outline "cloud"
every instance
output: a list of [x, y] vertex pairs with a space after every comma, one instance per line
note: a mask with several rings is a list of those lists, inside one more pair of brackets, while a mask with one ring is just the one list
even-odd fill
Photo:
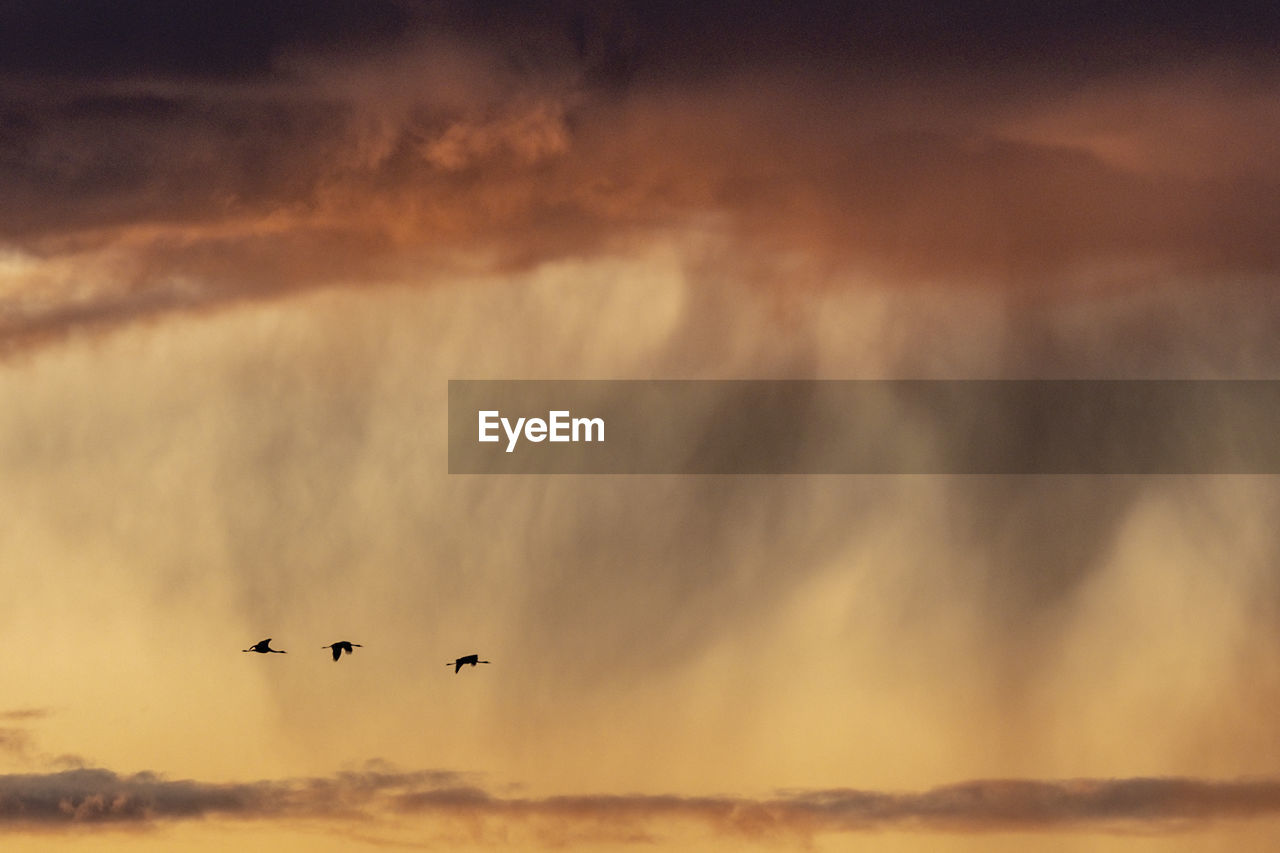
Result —
[[52, 715], [52, 709], [28, 707], [0, 711], [0, 723], [18, 723], [18, 726], [0, 726], [0, 754], [20, 763], [29, 762], [33, 756], [33, 739], [29, 731], [20, 725], [44, 719]]
[[[62, 335], [326, 287], [391, 282], [429, 284], [458, 271], [522, 269], [565, 258], [627, 253], [670, 232], [715, 223], [748, 279], [779, 288], [872, 279], [898, 287], [939, 281], [1044, 297], [1117, 287], [1148, 288], [1172, 278], [1270, 277], [1280, 271], [1271, 225], [1280, 215], [1280, 176], [1266, 151], [1280, 124], [1273, 107], [1276, 65], [1226, 38], [1217, 12], [1202, 9], [1169, 31], [1213, 40], [1217, 48], [1167, 74], [1160, 65], [1081, 80], [1035, 62], [1034, 36], [1067, 27], [1084, 44], [1097, 25], [1083, 20], [1032, 22], [1019, 49], [983, 71], [955, 71], [940, 59], [906, 67], [844, 50], [846, 68], [801, 61], [800, 45], [832, 32], [897, 32], [934, 58], [951, 56], [944, 32], [887, 11], [856, 20], [832, 7], [758, 27], [707, 8], [683, 23], [676, 14], [617, 5], [602, 13], [550, 2], [546, 21], [512, 7], [491, 26], [448, 4], [435, 13], [331, 2], [310, 26], [292, 23], [288, 3], [270, 3], [251, 20], [209, 7], [212, 41], [194, 39], [191, 55], [142, 50], [170, 30], [165, 8], [138, 3], [132, 43], [82, 45], [76, 56], [108, 51], [105, 75], [21, 59], [1, 68], [0, 242], [25, 260], [0, 281], [0, 340], [10, 349], [59, 340]], [[202, 61], [200, 47], [242, 28], [266, 34], [224, 55], [227, 67]], [[975, 21], [974, 9], [956, 2], [926, 21]], [[1235, 127], [1229, 156], [1210, 156], [1218, 139], [1203, 128]], [[22, 19], [38, 33], [56, 30], [57, 8]], [[761, 50], [740, 55], [723, 49], [726, 29]], [[347, 30], [368, 35], [363, 49], [336, 46], [333, 34]], [[1108, 37], [1144, 29], [1140, 14], [1106, 29]], [[1004, 46], [1017, 34], [986, 24], [980, 32]]]
[[55, 0], [41, 3], [21, 2], [6, 4], [0, 14], [0, 73], [117, 75], [162, 74], [190, 77], [240, 76], [266, 73], [280, 52], [310, 47], [360, 46], [397, 37], [409, 24], [404, 10], [394, 1], [323, 0], [302, 4], [289, 0], [266, 0], [250, 9], [233, 9], [211, 0], [196, 0], [177, 6], [144, 0], [122, 4], [92, 0], [88, 4]]
[[148, 772], [125, 777], [101, 768], [79, 768], [44, 774], [15, 774], [0, 776], [0, 822], [22, 825], [48, 825], [94, 823], [145, 823], [168, 819], [188, 819], [218, 815], [241, 818], [274, 817], [354, 817], [388, 793], [458, 783], [459, 775], [436, 771], [396, 774], [373, 770], [312, 779], [231, 784], [203, 783], [190, 780], [169, 780]]
[[16, 728], [2, 727], [0, 731], [0, 752], [16, 759], [25, 760], [30, 754], [32, 741], [29, 733], [22, 729]]
[[9, 721], [25, 721], [43, 719], [52, 715], [52, 710], [47, 708], [20, 708], [0, 711], [0, 720]]
[[841, 789], [787, 793], [761, 799], [724, 796], [594, 795], [529, 798], [494, 794], [459, 774], [445, 771], [398, 772], [387, 768], [340, 773], [333, 776], [246, 783], [214, 783], [168, 779], [148, 772], [125, 776], [98, 767], [52, 773], [0, 775], [0, 826], [15, 830], [99, 825], [138, 826], [206, 818], [327, 821], [360, 824], [365, 834], [416, 815], [428, 822], [443, 821], [454, 831], [464, 823], [475, 841], [509, 839], [508, 831], [524, 832], [545, 843], [594, 840], [652, 841], [685, 827], [755, 841], [808, 839], [823, 834], [896, 830], [922, 832], [1027, 832], [1073, 830], [1095, 832], [1192, 832], [1210, 822], [1280, 816], [1280, 781], [1271, 778], [1233, 781], [1181, 778], [1084, 779], [1049, 781], [1022, 779], [978, 780], [911, 793]]

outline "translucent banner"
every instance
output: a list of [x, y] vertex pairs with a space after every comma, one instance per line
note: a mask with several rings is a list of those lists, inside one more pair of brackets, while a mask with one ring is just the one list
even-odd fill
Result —
[[704, 381], [652, 380], [451, 380], [449, 384], [449, 472], [456, 474], [678, 474], [705, 475], [862, 474], [1280, 474], [1280, 382], [1267, 380], [1049, 381], [1006, 380]]

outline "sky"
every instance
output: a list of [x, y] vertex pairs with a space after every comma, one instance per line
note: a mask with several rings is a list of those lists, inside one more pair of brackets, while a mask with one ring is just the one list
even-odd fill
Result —
[[[1194, 851], [1270, 849], [1280, 837], [1280, 588], [1279, 483], [1267, 476], [491, 477], [447, 474], [448, 379], [1280, 379], [1280, 59], [1280, 11], [1265, 3], [861, 3], [285, 0], [232, 5], [208, 0], [17, 0], [0, 4], [0, 673], [0, 835], [10, 850], [583, 850]], [[336, 664], [322, 646], [344, 638], [362, 645]], [[456, 673], [444, 663], [474, 652], [493, 663]], [[242, 654], [263, 637], [288, 655]]]

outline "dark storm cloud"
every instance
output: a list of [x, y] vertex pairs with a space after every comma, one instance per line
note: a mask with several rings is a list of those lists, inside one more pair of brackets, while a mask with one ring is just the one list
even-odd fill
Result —
[[[296, 3], [275, 0], [243, 9], [215, 3], [16, 3], [0, 9], [0, 245], [69, 266], [52, 286], [46, 277], [0, 291], [0, 334], [11, 348], [79, 329], [338, 283], [415, 279], [480, 255], [502, 270], [631, 247], [701, 217], [715, 217], [740, 245], [745, 275], [777, 280], [769, 258], [802, 255], [811, 261], [807, 278], [821, 283], [855, 267], [894, 283], [945, 279], [1034, 292], [1070, 291], [1081, 281], [1148, 285], [1166, 275], [1271, 275], [1280, 265], [1271, 225], [1280, 217], [1280, 174], [1266, 151], [1280, 121], [1266, 106], [1276, 75], [1275, 60], [1256, 49], [1276, 31], [1273, 12], [1200, 5], [1145, 10], [954, 3], [787, 6], [710, 4]], [[1092, 112], [1061, 118], [1055, 111], [1097, 88], [1118, 92], [1100, 129]], [[1159, 89], [1165, 74], [1179, 75], [1171, 101]], [[1226, 127], [1227, 143], [1202, 128]]]
[[11, 74], [100, 77], [122, 75], [238, 76], [267, 74], [281, 52], [300, 49], [338, 49], [386, 43], [404, 32], [409, 23], [403, 5], [385, 0], [267, 0], [251, 4], [230, 4], [209, 0], [180, 0], [174, 3], [151, 0], [52, 0], [45, 2], [20, 0], [0, 5], [0, 73]]
[[512, 50], [559, 51], [596, 64], [603, 74], [619, 80], [634, 72], [679, 74], [781, 61], [920, 65], [944, 62], [998, 66], [1031, 61], [1117, 68], [1186, 51], [1266, 51], [1274, 44], [1280, 18], [1271, 4], [1199, 2], [1149, 5], [1082, 3], [1048, 6], [1019, 0], [985, 3], [962, 0], [939, 2], [836, 2], [832, 0], [784, 5], [766, 2], [644, 2], [557, 0], [423, 3], [410, 0], [321, 0], [270, 0], [245, 6], [200, 0], [166, 3], [149, 0], [74, 2], [8, 2], [0, 11], [0, 70], [33, 73], [239, 75], [268, 73], [282, 51], [380, 48], [408, 35], [431, 29], [501, 44]]
[[[947, 278], [1018, 290], [1071, 290], [1078, 279], [1148, 284], [1162, 275], [1271, 274], [1279, 261], [1269, 226], [1280, 214], [1280, 176], [1150, 175], [1106, 162], [1088, 152], [994, 136], [974, 142], [966, 131], [897, 131], [839, 121], [816, 99], [765, 85], [757, 99], [737, 90], [676, 98], [635, 98], [623, 105], [569, 92], [510, 96], [473, 107], [421, 104], [387, 114], [375, 104], [317, 99], [228, 101], [178, 97], [158, 105], [138, 97], [117, 104], [108, 96], [54, 106], [24, 104], [28, 113], [6, 137], [0, 168], [7, 190], [0, 214], [6, 241], [36, 258], [78, 261], [77, 279], [110, 278], [88, 301], [20, 306], [4, 324], [13, 335], [117, 312], [131, 301], [199, 303], [348, 281], [388, 280], [446, 266], [457, 253], [483, 252], [506, 268], [635, 244], [656, 230], [706, 213], [720, 216], [744, 244], [741, 264], [798, 251], [816, 262], [821, 278], [857, 266], [895, 282]], [[750, 131], [725, 136], [714, 127], [743, 123]]]
[[443, 771], [404, 773], [369, 771], [306, 779], [222, 784], [166, 779], [147, 772], [125, 777], [104, 769], [76, 769], [53, 774], [0, 775], [0, 826], [15, 831], [107, 825], [140, 827], [161, 822], [218, 817], [233, 819], [355, 821], [376, 835], [379, 818], [418, 815], [431, 820], [464, 822], [473, 840], [510, 842], [509, 830], [523, 830], [542, 843], [591, 840], [655, 841], [682, 823], [701, 826], [723, 836], [792, 842], [822, 834], [885, 830], [990, 832], [1063, 830], [1172, 832], [1194, 830], [1212, 821], [1280, 816], [1280, 783], [1272, 779], [1221, 781], [1181, 778], [1086, 779], [1061, 781], [977, 780], [911, 794], [843, 789], [784, 794], [773, 798], [602, 795], [525, 798], [496, 795]]
[[[685, 2], [542, 3], [524, 13], [547, 23], [568, 20], [570, 36], [595, 79], [625, 86], [639, 79], [684, 79], [774, 65], [800, 65], [849, 73], [972, 71], [997, 74], [1033, 70], [1074, 81], [1144, 66], [1182, 63], [1189, 55], [1268, 57], [1280, 32], [1280, 15], [1267, 3], [1110, 4], [1106, 3], [1040, 4], [1023, 0], [918, 2], [824, 0], [800, 4], [778, 4], [762, 0], [687, 3]], [[488, 3], [489, 9], [517, 4]]]
[[[861, 259], [886, 272], [918, 276], [958, 273], [1017, 285], [1116, 261], [1153, 259], [1179, 269], [1275, 270], [1279, 256], [1268, 226], [1280, 212], [1278, 174], [1257, 174], [1251, 184], [1229, 176], [1155, 176], [1124, 169], [1084, 151], [994, 137], [974, 142], [961, 131], [900, 131], [850, 126], [805, 94], [783, 107], [780, 91], [764, 91], [756, 104], [737, 91], [680, 102], [642, 101], [621, 109], [596, 101], [575, 108], [548, 97], [470, 111], [424, 105], [398, 117], [378, 161], [359, 163], [363, 119], [357, 105], [323, 100], [203, 103], [198, 99], [86, 98], [52, 109], [11, 133], [0, 171], [8, 188], [0, 222], [10, 241], [46, 254], [93, 248], [115, 237], [108, 229], [162, 223], [178, 226], [228, 225], [229, 234], [158, 236], [145, 250], [158, 268], [208, 270], [221, 281], [248, 274], [269, 257], [291, 258], [338, 238], [325, 257], [354, 256], [343, 267], [368, 274], [374, 259], [414, 249], [495, 246], [512, 262], [531, 262], [696, 213], [726, 211], [748, 238], [771, 248], [807, 250], [833, 261]], [[274, 214], [294, 223], [282, 233], [235, 233], [235, 223]], [[748, 122], [752, 133], [735, 139], [711, 131], [717, 120]], [[320, 274], [304, 266], [289, 278]]]
[[30, 734], [22, 729], [16, 728], [0, 727], [0, 753], [21, 759], [25, 759], [30, 753], [32, 742]]

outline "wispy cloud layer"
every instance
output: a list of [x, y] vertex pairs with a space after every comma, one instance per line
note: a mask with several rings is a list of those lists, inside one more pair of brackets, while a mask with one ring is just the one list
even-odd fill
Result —
[[47, 718], [52, 714], [52, 710], [45, 708], [19, 708], [2, 711], [0, 711], [0, 721], [6, 721], [23, 722]]
[[400, 822], [414, 814], [424, 819], [423, 831], [430, 834], [432, 821], [467, 821], [475, 840], [506, 838], [500, 828], [526, 830], [539, 840], [655, 840], [673, 827], [698, 827], [713, 834], [759, 840], [808, 838], [819, 834], [891, 830], [931, 832], [1032, 832], [1052, 830], [1174, 832], [1195, 830], [1212, 821], [1280, 817], [1280, 781], [1271, 778], [1234, 781], [1182, 778], [1085, 779], [1054, 781], [1019, 779], [978, 780], [911, 793], [841, 789], [788, 793], [761, 799], [722, 796], [602, 795], [526, 798], [498, 795], [474, 784], [465, 775], [444, 771], [402, 772], [375, 770], [342, 773], [329, 777], [224, 784], [168, 779], [147, 772], [125, 777], [104, 769], [87, 768], [54, 773], [0, 776], [0, 822], [11, 830], [108, 824], [130, 826], [213, 817], [238, 819]]

